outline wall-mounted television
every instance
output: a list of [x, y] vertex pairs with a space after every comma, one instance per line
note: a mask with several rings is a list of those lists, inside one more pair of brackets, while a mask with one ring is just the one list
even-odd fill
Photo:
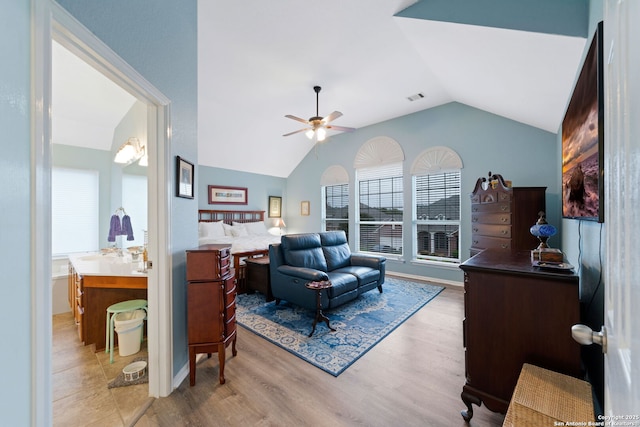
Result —
[[604, 222], [604, 110], [603, 69], [603, 23], [599, 22], [567, 108], [562, 124], [562, 217]]

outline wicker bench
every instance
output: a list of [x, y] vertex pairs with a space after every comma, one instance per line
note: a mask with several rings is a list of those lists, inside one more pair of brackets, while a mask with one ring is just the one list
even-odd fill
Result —
[[551, 371], [529, 364], [524, 364], [520, 374], [504, 420], [503, 427], [532, 427], [562, 425], [569, 422], [578, 423], [582, 422], [586, 423], [595, 421], [594, 409], [590, 384], [585, 381]]

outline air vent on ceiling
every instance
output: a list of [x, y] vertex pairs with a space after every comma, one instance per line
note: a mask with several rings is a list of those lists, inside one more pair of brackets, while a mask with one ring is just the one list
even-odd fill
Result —
[[422, 93], [417, 93], [417, 94], [407, 97], [408, 100], [414, 102], [412, 101], [416, 101], [425, 97], [426, 96]]

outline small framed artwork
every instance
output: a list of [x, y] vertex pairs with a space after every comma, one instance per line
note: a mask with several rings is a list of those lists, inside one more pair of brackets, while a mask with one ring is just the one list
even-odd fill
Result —
[[248, 201], [248, 188], [213, 185], [208, 185], [208, 204], [226, 204], [247, 205]]
[[310, 214], [310, 202], [308, 201], [302, 201], [301, 204], [301, 215], [304, 216], [309, 216]]
[[281, 197], [275, 196], [269, 196], [269, 204], [268, 217], [273, 218], [281, 218], [282, 199]]
[[176, 193], [177, 197], [193, 199], [194, 197], [194, 165], [177, 155], [177, 165], [176, 188]]

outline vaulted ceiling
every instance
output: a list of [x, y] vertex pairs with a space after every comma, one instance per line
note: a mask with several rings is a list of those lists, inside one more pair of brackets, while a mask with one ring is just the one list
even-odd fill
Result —
[[[322, 86], [319, 101], [319, 114], [324, 117], [336, 109], [344, 114], [333, 124], [359, 128], [455, 101], [554, 133], [558, 131], [582, 56], [587, 36], [588, 13], [586, 0], [534, 0], [519, 2], [508, 0], [327, 0], [320, 2], [302, 2], [298, 0], [199, 0], [198, 5], [198, 164], [282, 177], [288, 176], [314, 145], [301, 133], [286, 137], [281, 135], [302, 128], [303, 124], [283, 117], [290, 114], [306, 119], [315, 115], [316, 101], [312, 86]], [[417, 101], [409, 101], [407, 97], [422, 94]]]

